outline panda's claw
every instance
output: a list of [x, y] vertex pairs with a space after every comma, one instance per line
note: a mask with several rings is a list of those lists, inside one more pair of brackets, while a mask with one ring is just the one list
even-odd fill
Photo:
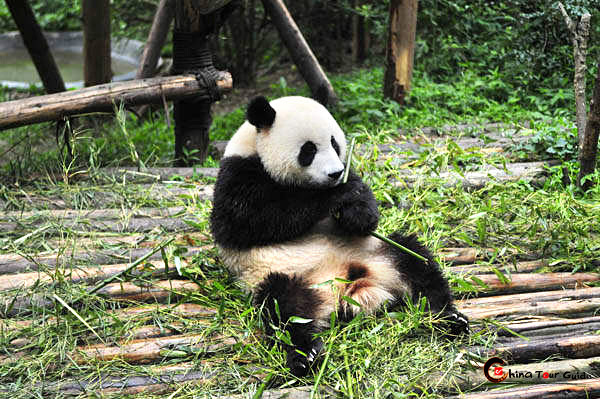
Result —
[[315, 363], [323, 347], [323, 343], [321, 339], [312, 340], [312, 346], [307, 350], [305, 355], [293, 349], [290, 350], [287, 355], [287, 366], [292, 374], [297, 377], [303, 377], [307, 375], [312, 367]]
[[442, 319], [447, 328], [447, 335], [450, 337], [457, 337], [461, 335], [468, 335], [470, 332], [469, 326], [469, 322], [467, 317], [461, 313], [457, 311], [449, 311], [442, 314]]

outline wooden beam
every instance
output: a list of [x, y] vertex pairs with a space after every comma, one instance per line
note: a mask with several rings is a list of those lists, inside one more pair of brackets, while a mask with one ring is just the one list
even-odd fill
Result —
[[[123, 103], [127, 106], [139, 105], [149, 103], [161, 103], [163, 96], [167, 101], [185, 98], [192, 98], [208, 94], [208, 89], [193, 76], [177, 76], [113, 83], [96, 86], [78, 90], [0, 103], [0, 130], [42, 122], [58, 120], [66, 116], [102, 111], [113, 111], [115, 104]], [[222, 73], [217, 83], [219, 90], [227, 90], [232, 88], [232, 79], [228, 73]]]
[[588, 180], [582, 184], [582, 179], [587, 175], [593, 173], [596, 167], [598, 147], [598, 143], [600, 134], [600, 62], [599, 62], [593, 95], [590, 105], [590, 109], [585, 128], [584, 136], [580, 142], [581, 144], [579, 151], [580, 172], [578, 178], [578, 185], [586, 190], [592, 187], [592, 181]]
[[46, 92], [51, 93], [58, 93], [66, 90], [65, 85], [55, 61], [51, 53], [45, 37], [27, 0], [5, 0], [13, 19], [19, 30], [24, 43], [27, 49], [45, 88]]
[[266, 11], [270, 16], [279, 34], [298, 70], [307, 83], [310, 88], [314, 98], [325, 105], [333, 105], [337, 100], [334, 90], [331, 84], [288, 10], [282, 0], [261, 0]]
[[84, 85], [88, 87], [110, 82], [112, 78], [111, 59], [110, 7], [110, 0], [82, 0], [82, 10], [84, 41], [83, 49], [84, 59]]
[[390, 4], [388, 36], [386, 54], [386, 69], [384, 79], [384, 96], [392, 99], [402, 104], [411, 87], [415, 41], [416, 29], [418, 0], [391, 0]]
[[136, 76], [138, 79], [147, 78], [154, 76], [160, 55], [162, 49], [166, 40], [169, 29], [175, 13], [175, 0], [161, 0], [156, 11], [151, 29], [143, 51], [141, 61]]

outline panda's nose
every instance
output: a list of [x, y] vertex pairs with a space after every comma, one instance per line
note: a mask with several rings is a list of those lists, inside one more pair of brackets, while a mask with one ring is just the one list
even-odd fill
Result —
[[330, 173], [327, 175], [333, 180], [337, 180], [341, 175], [343, 171], [344, 170], [341, 170], [336, 172]]

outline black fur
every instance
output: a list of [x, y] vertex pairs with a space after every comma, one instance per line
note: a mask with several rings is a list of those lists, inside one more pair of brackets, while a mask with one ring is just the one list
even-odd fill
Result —
[[411, 300], [417, 304], [421, 297], [427, 297], [429, 308], [432, 313], [437, 314], [445, 322], [449, 335], [456, 336], [468, 331], [468, 318], [457, 311], [453, 303], [453, 299], [449, 285], [437, 263], [428, 249], [419, 243], [415, 235], [406, 236], [398, 232], [389, 236], [390, 239], [426, 258], [426, 263], [412, 255], [407, 253], [396, 247], [388, 244], [388, 250], [404, 280], [410, 285], [413, 295]]
[[273, 123], [276, 115], [276, 111], [271, 107], [267, 99], [262, 96], [260, 96], [253, 99], [249, 104], [247, 110], [247, 120], [253, 125], [258, 128], [266, 128], [271, 127]]
[[335, 151], [338, 156], [340, 155], [340, 149], [339, 145], [335, 139], [334, 136], [331, 136], [331, 141], [332, 147], [333, 147]]
[[232, 156], [223, 159], [215, 187], [211, 220], [211, 228], [214, 239], [219, 245], [229, 248], [242, 249], [279, 243], [298, 238], [305, 234], [318, 222], [329, 215], [334, 216], [341, 233], [347, 235], [367, 235], [377, 227], [379, 215], [376, 202], [371, 191], [356, 174], [351, 172], [347, 183], [330, 188], [306, 187], [283, 185], [273, 180], [267, 173], [257, 156], [247, 158]]
[[311, 141], [306, 141], [302, 146], [299, 153], [298, 158], [298, 162], [301, 166], [306, 167], [312, 163], [317, 152], [317, 148], [315, 144]]
[[321, 340], [312, 338], [314, 334], [320, 332], [314, 321], [303, 323], [295, 323], [289, 322], [290, 317], [295, 316], [310, 320], [315, 320], [315, 312], [322, 300], [316, 290], [309, 287], [309, 282], [298, 276], [291, 276], [281, 273], [271, 273], [257, 287], [254, 298], [255, 306], [264, 306], [262, 315], [267, 334], [272, 337], [273, 333], [272, 324], [289, 332], [293, 346], [283, 345], [287, 353], [287, 364], [293, 374], [297, 376], [303, 376], [307, 374], [322, 346]]

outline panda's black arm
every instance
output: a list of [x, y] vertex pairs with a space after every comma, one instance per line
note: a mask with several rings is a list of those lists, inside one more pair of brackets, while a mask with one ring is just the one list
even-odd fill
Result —
[[327, 216], [331, 208], [331, 190], [309, 189], [284, 186], [277, 183], [270, 178], [257, 157], [245, 158], [233, 156], [222, 159], [213, 199], [213, 208], [211, 216], [211, 228], [214, 239], [220, 245], [231, 248], [244, 249], [255, 246], [273, 244], [297, 238], [309, 231], [318, 221]]

